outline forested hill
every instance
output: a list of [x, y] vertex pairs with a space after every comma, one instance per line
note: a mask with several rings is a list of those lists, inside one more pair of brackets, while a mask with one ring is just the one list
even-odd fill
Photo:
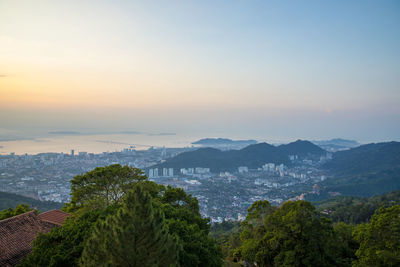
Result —
[[160, 168], [165, 167], [177, 169], [184, 168], [205, 167], [210, 168], [212, 172], [228, 171], [232, 171], [236, 169], [240, 166], [246, 166], [250, 168], [258, 168], [268, 162], [279, 164], [290, 164], [289, 158], [276, 147], [266, 143], [261, 143], [259, 144], [251, 145], [239, 150], [233, 150], [223, 151], [212, 148], [203, 148], [193, 151], [181, 153], [175, 157], [169, 159], [164, 163], [154, 166]]
[[10, 208], [14, 209], [17, 205], [22, 204], [24, 204], [29, 206], [40, 211], [45, 211], [53, 209], [59, 209], [63, 206], [62, 205], [61, 203], [52, 202], [48, 201], [41, 201], [31, 198], [11, 193], [4, 192], [0, 192], [0, 210], [2, 210]]
[[336, 175], [351, 175], [369, 172], [378, 172], [383, 170], [396, 169], [400, 167], [400, 142], [396, 142], [375, 143], [364, 145], [351, 149], [334, 153], [333, 160], [326, 163], [324, 167]]
[[400, 191], [394, 191], [389, 193], [382, 195], [366, 198], [357, 197], [343, 196], [336, 197], [313, 203], [320, 212], [327, 215], [332, 218], [333, 222], [342, 222], [356, 224], [368, 222], [375, 211], [382, 207], [389, 207], [400, 204]]
[[285, 144], [278, 146], [278, 149], [284, 153], [288, 155], [297, 155], [297, 156], [302, 158], [311, 157], [319, 157], [326, 154], [326, 151], [320, 147], [314, 144], [309, 141], [303, 140], [297, 140], [297, 141], [287, 144]]
[[332, 160], [328, 162], [323, 166], [333, 177], [333, 179], [328, 179], [325, 184], [327, 191], [337, 191], [344, 195], [363, 196], [369, 196], [386, 193], [391, 191], [400, 189], [400, 142], [385, 142], [365, 145], [345, 151], [335, 152]]
[[212, 172], [227, 171], [231, 171], [235, 170], [240, 166], [246, 166], [250, 168], [258, 168], [266, 163], [270, 163], [290, 165], [289, 155], [297, 155], [300, 157], [305, 157], [306, 155], [319, 156], [325, 153], [325, 151], [310, 142], [298, 140], [298, 141], [285, 145], [278, 146], [278, 147], [265, 143], [250, 145], [240, 150], [235, 150], [221, 151], [217, 149], [209, 148], [204, 148], [180, 154], [175, 157], [169, 159], [164, 163], [154, 166], [160, 168], [166, 167], [175, 169], [197, 167], [206, 167], [210, 168]]

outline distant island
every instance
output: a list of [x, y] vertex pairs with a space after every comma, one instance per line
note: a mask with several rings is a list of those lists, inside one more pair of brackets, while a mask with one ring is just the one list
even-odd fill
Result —
[[51, 131], [49, 132], [48, 133], [48, 134], [55, 135], [81, 135], [81, 133], [76, 131]]
[[146, 135], [151, 136], [173, 136], [177, 134], [175, 133], [149, 133]]

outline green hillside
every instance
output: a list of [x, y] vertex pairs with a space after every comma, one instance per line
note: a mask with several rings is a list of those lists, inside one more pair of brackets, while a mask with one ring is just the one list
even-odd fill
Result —
[[53, 209], [59, 209], [63, 206], [62, 205], [61, 203], [52, 202], [48, 201], [41, 201], [31, 198], [11, 193], [4, 192], [0, 192], [0, 210], [2, 210], [10, 208], [14, 209], [17, 205], [22, 204], [24, 204], [29, 206], [40, 211], [45, 211]]
[[310, 142], [298, 140], [298, 141], [277, 147], [266, 143], [262, 143], [251, 145], [239, 150], [233, 150], [223, 151], [213, 148], [204, 148], [193, 151], [181, 153], [175, 157], [169, 159], [164, 163], [153, 166], [159, 168], [173, 168], [177, 170], [182, 168], [207, 167], [211, 169], [211, 172], [230, 171], [234, 171], [240, 166], [246, 166], [253, 169], [261, 167], [264, 163], [270, 163], [290, 165], [289, 155], [297, 155], [301, 158], [310, 157], [318, 157], [325, 153], [324, 150]]
[[381, 207], [389, 207], [400, 204], [400, 191], [394, 191], [389, 193], [382, 195], [367, 198], [344, 196], [335, 197], [313, 203], [319, 211], [325, 214], [335, 222], [341, 222], [357, 224], [369, 221], [374, 212]]
[[332, 160], [323, 166], [333, 178], [328, 180], [323, 184], [325, 192], [332, 191], [339, 192], [343, 195], [367, 197], [379, 194], [383, 194], [391, 191], [400, 189], [400, 142], [388, 142], [386, 143], [381, 143], [365, 145], [345, 151], [335, 153]]

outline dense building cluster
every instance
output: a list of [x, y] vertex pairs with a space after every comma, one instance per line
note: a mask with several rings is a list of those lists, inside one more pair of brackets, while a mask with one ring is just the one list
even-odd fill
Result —
[[45, 153], [34, 155], [8, 155], [0, 156], [0, 190], [27, 195], [38, 199], [59, 202], [68, 202], [70, 198], [70, 186], [69, 181], [75, 176], [86, 172], [98, 167], [114, 164], [126, 165], [143, 169], [150, 180], [154, 181], [160, 184], [181, 188], [198, 198], [202, 215], [210, 218], [216, 222], [226, 220], [240, 220], [254, 201], [265, 199], [274, 204], [279, 204], [288, 199], [296, 197], [302, 199], [303, 193], [314, 192], [313, 185], [325, 179], [326, 175], [319, 167], [324, 158], [317, 160], [299, 160], [295, 154], [289, 158], [293, 164], [289, 166], [267, 162], [256, 169], [252, 169], [246, 166], [239, 166], [236, 171], [215, 172], [207, 166], [188, 166], [180, 169], [168, 168], [152, 168], [151, 166], [161, 163], [166, 159], [194, 148], [152, 148], [145, 150], [136, 150], [131, 147], [118, 152], [106, 152], [99, 154], [72, 151], [68, 154], [60, 153]]
[[126, 165], [142, 169], [160, 162], [166, 158], [191, 149], [192, 148], [178, 148], [174, 149], [158, 148], [152, 148], [145, 150], [136, 150], [132, 148], [128, 148], [117, 152], [105, 152], [98, 154], [83, 152], [77, 152], [71, 149], [71, 153], [44, 153], [33, 155], [28, 154], [22, 155], [16, 155], [12, 153], [8, 155], [0, 155], [0, 191], [17, 193], [42, 200], [46, 200], [58, 202], [69, 202], [70, 186], [69, 181], [75, 176], [86, 172], [98, 167], [114, 164]]

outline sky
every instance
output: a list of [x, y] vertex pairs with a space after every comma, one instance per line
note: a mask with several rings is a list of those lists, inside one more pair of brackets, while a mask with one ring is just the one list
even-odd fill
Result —
[[271, 138], [285, 140], [299, 138], [313, 140], [339, 137], [368, 142], [400, 140], [400, 1], [243, 1], [62, 1], [54, 0], [46, 1], [0, 0], [0, 138], [37, 136], [50, 131], [73, 131], [86, 132], [125, 131], [164, 132], [208, 137]]

